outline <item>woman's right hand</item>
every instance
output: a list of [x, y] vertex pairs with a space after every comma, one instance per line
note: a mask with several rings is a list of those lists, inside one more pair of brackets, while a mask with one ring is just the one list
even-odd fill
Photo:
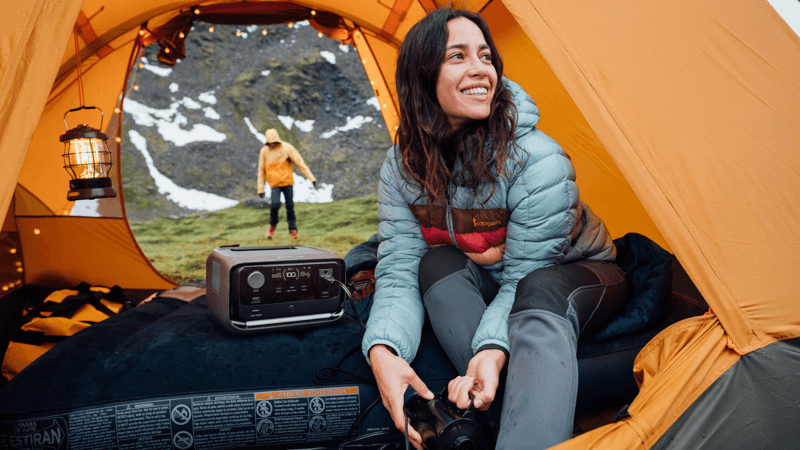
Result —
[[[422, 397], [429, 400], [435, 398], [433, 394], [404, 359], [396, 355], [386, 345], [378, 344], [369, 349], [369, 356], [372, 368], [384, 406], [390, 414], [397, 429], [404, 433], [406, 425], [406, 418], [403, 410], [404, 402], [404, 392], [410, 386]], [[424, 446], [420, 434], [408, 424], [408, 438], [416, 449], [423, 450]]]

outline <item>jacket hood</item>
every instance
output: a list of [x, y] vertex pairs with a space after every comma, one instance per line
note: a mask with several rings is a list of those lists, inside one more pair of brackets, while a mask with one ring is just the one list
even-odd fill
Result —
[[504, 77], [503, 81], [512, 94], [513, 101], [516, 106], [518, 115], [517, 120], [517, 126], [515, 138], [518, 139], [531, 131], [539, 123], [539, 111], [533, 99], [516, 83]]
[[269, 129], [265, 131], [266, 143], [277, 143], [282, 142], [276, 129]]

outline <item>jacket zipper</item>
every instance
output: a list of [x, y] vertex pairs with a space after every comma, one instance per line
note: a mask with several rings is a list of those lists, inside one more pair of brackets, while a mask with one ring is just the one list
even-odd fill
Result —
[[456, 248], [461, 249], [457, 242], [455, 238], [455, 234], [453, 228], [452, 216], [451, 203], [449, 196], [449, 187], [446, 191], [447, 204], [446, 215], [446, 220], [450, 239], [453, 244]]

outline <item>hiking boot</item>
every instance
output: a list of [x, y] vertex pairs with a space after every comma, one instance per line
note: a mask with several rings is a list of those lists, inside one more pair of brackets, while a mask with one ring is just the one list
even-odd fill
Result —
[[298, 235], [297, 230], [290, 230], [290, 235], [292, 239], [298, 239]]
[[269, 239], [271, 240], [275, 232], [275, 226], [270, 226], [270, 227], [267, 233], [265, 233], [265, 236]]

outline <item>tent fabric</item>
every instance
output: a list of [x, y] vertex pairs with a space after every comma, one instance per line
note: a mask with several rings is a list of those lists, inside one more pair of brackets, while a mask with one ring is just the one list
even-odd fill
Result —
[[619, 0], [591, 5], [574, 1], [505, 0], [505, 4], [540, 51], [578, 105], [616, 165], [634, 189], [661, 232], [724, 325], [739, 352], [746, 353], [771, 342], [800, 335], [800, 307], [789, 281], [799, 270], [796, 255], [800, 240], [796, 228], [800, 215], [796, 200], [800, 187], [800, 129], [796, 125], [797, 106], [800, 102], [800, 41], [767, 2], [749, 0], [696, 2], [689, 0], [671, 2]]
[[798, 445], [796, 430], [799, 417], [797, 400], [800, 396], [800, 385], [797, 381], [800, 370], [800, 338], [776, 342], [743, 356], [713, 383], [660, 438], [651, 448], [655, 450], [698, 448], [723, 449], [741, 448], [746, 449], [764, 448], [777, 449], [795, 449]]

